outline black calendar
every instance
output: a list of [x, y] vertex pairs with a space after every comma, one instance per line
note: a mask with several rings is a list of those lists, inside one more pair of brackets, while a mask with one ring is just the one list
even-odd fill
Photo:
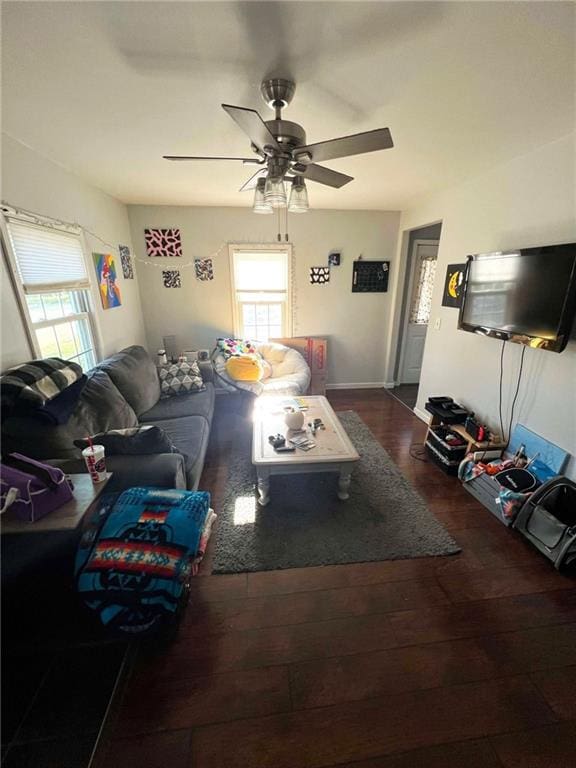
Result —
[[353, 262], [353, 271], [352, 292], [363, 292], [367, 293], [380, 292], [387, 292], [388, 288], [389, 267], [390, 261], [370, 261], [358, 260]]

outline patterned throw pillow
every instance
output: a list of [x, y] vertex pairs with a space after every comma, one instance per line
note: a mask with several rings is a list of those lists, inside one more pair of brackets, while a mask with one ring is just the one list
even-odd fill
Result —
[[223, 353], [226, 358], [247, 354], [253, 354], [257, 351], [254, 343], [248, 340], [235, 339], [231, 338], [219, 338], [217, 341], [217, 348]]
[[[178, 452], [167, 433], [161, 428], [155, 425], [142, 425], [135, 427], [109, 431], [92, 435], [90, 439], [94, 445], [103, 445], [107, 455], [135, 455], [165, 453], [173, 453]], [[81, 449], [88, 447], [90, 441], [86, 438], [74, 440], [74, 445]]]
[[161, 398], [165, 398], [197, 392], [205, 389], [197, 361], [192, 362], [182, 362], [160, 366], [158, 370], [161, 389]]

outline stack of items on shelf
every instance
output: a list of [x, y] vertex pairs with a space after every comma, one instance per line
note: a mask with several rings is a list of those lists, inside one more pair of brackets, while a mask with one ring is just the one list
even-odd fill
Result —
[[451, 397], [445, 396], [429, 397], [425, 407], [432, 415], [426, 438], [425, 449], [430, 459], [446, 473], [456, 477], [460, 462], [471, 452], [478, 452], [483, 459], [501, 455], [501, 451], [505, 446], [500, 437], [484, 425], [477, 422], [474, 418], [474, 414], [453, 401]]
[[476, 498], [502, 522], [508, 526], [512, 525], [517, 515], [527, 501], [539, 487], [561, 474], [568, 460], [568, 453], [519, 424], [513, 430], [507, 448], [500, 458], [490, 461], [485, 458], [475, 459], [474, 453], [469, 453], [460, 466], [459, 477], [464, 484], [464, 488]]

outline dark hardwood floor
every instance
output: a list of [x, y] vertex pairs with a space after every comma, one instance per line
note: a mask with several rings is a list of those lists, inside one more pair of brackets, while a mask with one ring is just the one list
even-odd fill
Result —
[[[195, 582], [183, 625], [171, 645], [143, 647], [97, 764], [101, 768], [481, 768], [573, 768], [576, 764], [576, 582], [555, 572], [552, 566], [437, 468], [410, 456], [410, 447], [424, 438], [425, 425], [382, 389], [330, 392], [330, 400], [337, 411], [353, 409], [361, 416], [463, 549], [455, 556], [211, 577], [209, 556]], [[201, 487], [211, 491], [216, 512], [225, 487], [230, 447], [250, 422], [235, 413], [228, 402], [219, 406]]]

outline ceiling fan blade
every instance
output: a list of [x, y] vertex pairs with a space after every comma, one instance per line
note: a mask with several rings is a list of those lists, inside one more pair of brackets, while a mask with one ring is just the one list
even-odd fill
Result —
[[238, 191], [249, 191], [255, 189], [257, 185], [258, 179], [267, 172], [267, 168], [261, 168], [256, 171], [244, 184]]
[[215, 156], [163, 156], [163, 159], [174, 161], [202, 161], [221, 160], [240, 161], [246, 164], [263, 164], [264, 160], [257, 158], [229, 157]]
[[255, 110], [225, 104], [221, 106], [248, 136], [253, 144], [262, 152], [269, 154], [270, 148], [280, 151], [280, 146], [260, 116]]
[[296, 147], [293, 153], [294, 157], [297, 161], [302, 153], [310, 153], [313, 162], [318, 162], [391, 148], [393, 143], [389, 128], [383, 128], [301, 147]]
[[311, 164], [304, 166], [296, 166], [293, 170], [293, 172], [303, 176], [306, 179], [335, 188], [339, 188], [352, 181], [354, 178], [349, 176], [315, 164]]

